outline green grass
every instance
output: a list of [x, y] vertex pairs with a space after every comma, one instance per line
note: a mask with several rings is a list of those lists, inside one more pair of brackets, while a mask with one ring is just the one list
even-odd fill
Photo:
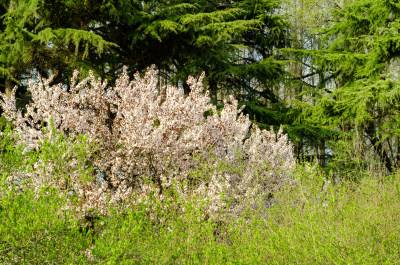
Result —
[[27, 264], [87, 264], [83, 251], [92, 245], [92, 253], [97, 260], [92, 263], [101, 264], [272, 264], [397, 264], [400, 259], [400, 196], [398, 188], [400, 181], [398, 175], [384, 182], [365, 178], [359, 183], [343, 183], [324, 189], [322, 179], [318, 177], [308, 178], [302, 176], [297, 179], [297, 184], [288, 186], [275, 196], [276, 204], [268, 210], [269, 219], [262, 218], [256, 213], [251, 213], [245, 218], [223, 224], [201, 219], [201, 210], [191, 207], [190, 203], [186, 204], [187, 213], [183, 216], [169, 215], [167, 223], [159, 224], [152, 222], [144, 209], [136, 208], [123, 214], [115, 213], [98, 225], [101, 232], [89, 234], [79, 229], [79, 225], [69, 216], [60, 215], [59, 211], [62, 201], [52, 191], [36, 200], [32, 191], [28, 191], [18, 195], [12, 191], [2, 197], [0, 216], [0, 263]]
[[37, 199], [33, 192], [28, 190], [22, 193], [11, 191], [6, 195], [2, 196], [0, 204], [0, 264], [65, 264], [84, 263], [84, 257], [83, 252], [91, 243], [90, 238], [79, 232], [79, 228], [71, 217], [67, 215], [60, 215], [57, 211], [62, 205], [62, 200], [58, 199], [54, 191], [42, 191], [43, 195]]
[[[183, 202], [171, 195], [170, 200], [179, 200], [179, 204], [170, 204], [160, 205], [154, 202], [153, 214], [165, 218], [164, 222], [158, 222], [150, 215], [146, 205], [137, 205], [122, 212], [111, 208], [111, 215], [96, 221], [91, 229], [82, 229], [81, 224], [70, 213], [60, 210], [65, 203], [65, 198], [58, 196], [57, 190], [50, 188], [42, 189], [39, 197], [30, 189], [21, 192], [4, 180], [14, 167], [21, 167], [32, 162], [23, 159], [22, 149], [10, 149], [3, 140], [1, 156], [0, 180], [0, 264], [395, 264], [400, 263], [400, 174], [378, 179], [363, 177], [358, 182], [350, 181], [335, 182], [327, 184], [325, 176], [299, 167], [293, 181], [274, 195], [274, 205], [265, 212], [260, 213], [249, 210], [246, 215], [238, 219], [219, 222], [204, 218], [204, 207], [194, 207], [194, 201]], [[95, 261], [88, 261], [84, 251], [89, 248], [94, 257]], [[49, 152], [61, 154], [60, 150], [54, 151], [48, 146]], [[45, 153], [54, 162], [55, 156]], [[166, 207], [167, 211], [160, 211], [160, 207]], [[186, 212], [178, 211], [184, 207]]]

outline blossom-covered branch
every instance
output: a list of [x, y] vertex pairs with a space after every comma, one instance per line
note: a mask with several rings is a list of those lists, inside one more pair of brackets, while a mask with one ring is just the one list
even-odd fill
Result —
[[[108, 87], [106, 82], [95, 78], [91, 71], [89, 77], [78, 83], [78, 71], [74, 72], [69, 89], [61, 84], [51, 86], [52, 76], [48, 79], [39, 78], [39, 82], [30, 81], [28, 89], [32, 94], [32, 102], [26, 106], [25, 113], [15, 107], [15, 88], [10, 99], [2, 94], [0, 103], [7, 118], [13, 120], [20, 140], [33, 148], [39, 147], [44, 138], [51, 137], [50, 125], [60, 134], [72, 137], [82, 134], [88, 135], [99, 147], [95, 164], [104, 174], [104, 180], [100, 188], [93, 183], [91, 188], [75, 187], [88, 200], [105, 201], [106, 193], [126, 199], [131, 192], [145, 196], [146, 184], [144, 180], [151, 179], [158, 184], [159, 195], [166, 184], [172, 181], [181, 183], [188, 178], [190, 172], [200, 167], [199, 159], [213, 167], [219, 160], [232, 165], [242, 163], [246, 164], [242, 174], [233, 174], [226, 172], [213, 172], [212, 177], [182, 191], [182, 196], [189, 192], [213, 200], [216, 212], [226, 206], [220, 194], [228, 190], [232, 197], [248, 199], [263, 193], [267, 194], [290, 176], [295, 163], [292, 147], [282, 129], [276, 134], [272, 131], [260, 130], [257, 126], [252, 125], [248, 117], [242, 114], [243, 107], [239, 109], [237, 100], [230, 98], [230, 102], [225, 101], [223, 109], [218, 113], [216, 107], [210, 103], [208, 91], [203, 91], [202, 81], [204, 74], [199, 78], [189, 77], [188, 81], [191, 91], [186, 97], [177, 87], [167, 86], [163, 94], [157, 88], [157, 72], [150, 67], [143, 77], [136, 73], [132, 82], [125, 69], [114, 87]], [[100, 207], [98, 203], [86, 203]]]

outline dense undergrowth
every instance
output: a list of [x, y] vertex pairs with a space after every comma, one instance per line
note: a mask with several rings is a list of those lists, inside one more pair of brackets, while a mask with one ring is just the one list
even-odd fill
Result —
[[[24, 152], [24, 147], [15, 148], [13, 140], [2, 135], [1, 139], [0, 232], [0, 264], [196, 264], [396, 264], [400, 256], [400, 178], [398, 174], [379, 179], [364, 177], [357, 182], [326, 178], [322, 173], [307, 166], [298, 166], [291, 182], [274, 194], [272, 207], [259, 212], [252, 207], [240, 217], [233, 219], [225, 218], [225, 223], [204, 215], [207, 204], [199, 205], [195, 200], [181, 200], [172, 189], [165, 193], [166, 199], [161, 202], [154, 197], [149, 197], [147, 202], [127, 207], [122, 211], [116, 205], [112, 206], [108, 216], [82, 220], [76, 219], [71, 211], [62, 210], [68, 199], [53, 187], [43, 188], [39, 191], [22, 188], [28, 183], [11, 183], [7, 181], [9, 174], [17, 169], [29, 170], [29, 163], [39, 156], [43, 160], [66, 159], [62, 152], [46, 145], [48, 150]], [[82, 171], [83, 177], [89, 171]], [[85, 170], [91, 170], [89, 164]], [[149, 211], [149, 205], [155, 206]]]

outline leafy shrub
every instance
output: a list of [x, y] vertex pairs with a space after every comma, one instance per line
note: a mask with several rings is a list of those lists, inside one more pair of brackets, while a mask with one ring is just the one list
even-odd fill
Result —
[[[25, 143], [28, 148], [47, 150], [48, 146], [43, 145], [45, 139], [51, 139], [60, 150], [69, 154], [69, 149], [56, 141], [68, 137], [73, 142], [80, 135], [85, 134], [98, 148], [92, 162], [103, 174], [101, 185], [95, 181], [87, 185], [73, 181], [75, 172], [71, 172], [69, 166], [79, 164], [79, 159], [72, 156], [67, 159], [68, 163], [62, 166], [59, 161], [53, 160], [40, 169], [40, 165], [45, 158], [41, 156], [35, 165], [36, 183], [39, 187], [46, 180], [51, 180], [54, 186], [68, 186], [73, 183], [73, 191], [87, 200], [79, 207], [83, 214], [94, 207], [102, 212], [109, 202], [126, 202], [135, 193], [138, 202], [152, 194], [158, 194], [162, 200], [164, 191], [173, 183], [182, 188], [175, 191], [183, 197], [196, 195], [199, 200], [208, 200], [216, 202], [208, 214], [212, 216], [224, 209], [234, 215], [240, 214], [242, 201], [255, 199], [270, 193], [289, 178], [295, 163], [291, 146], [281, 128], [277, 134], [272, 131], [261, 130], [255, 125], [250, 129], [251, 123], [248, 117], [241, 114], [242, 108], [238, 110], [238, 102], [232, 98], [225, 102], [220, 114], [210, 102], [208, 91], [203, 92], [202, 83], [203, 75], [198, 79], [189, 76], [188, 83], [192, 91], [186, 96], [178, 88], [170, 86], [163, 89], [157, 89], [157, 71], [149, 69], [143, 78], [137, 73], [134, 81], [130, 81], [125, 68], [124, 72], [116, 82], [116, 87], [107, 87], [107, 81], [96, 80], [91, 71], [89, 77], [78, 83], [78, 71], [74, 72], [69, 89], [61, 84], [50, 86], [52, 78], [48, 79], [40, 78], [38, 82], [30, 81], [28, 88], [32, 95], [32, 102], [26, 106], [26, 113], [16, 109], [15, 88], [10, 99], [1, 94], [1, 103], [6, 117], [14, 122], [16, 134], [20, 135], [18, 142]], [[209, 169], [209, 178], [192, 181], [193, 172], [205, 166]], [[224, 170], [217, 170], [218, 162], [226, 165]], [[241, 168], [234, 172], [226, 166]], [[67, 171], [64, 175], [56, 173], [63, 169]], [[152, 185], [149, 180], [158, 185]]]

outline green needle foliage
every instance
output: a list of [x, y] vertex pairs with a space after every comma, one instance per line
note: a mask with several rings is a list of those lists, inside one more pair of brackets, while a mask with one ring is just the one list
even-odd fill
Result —
[[185, 82], [188, 75], [197, 75], [205, 70], [209, 88], [216, 97], [219, 90], [233, 90], [239, 93], [241, 88], [247, 92], [257, 93], [249, 83], [253, 79], [261, 83], [263, 90], [270, 90], [267, 94], [271, 94], [271, 84], [283, 76], [284, 70], [274, 49], [287, 45], [284, 18], [277, 14], [280, 1], [180, 1], [80, 1], [64, 0], [55, 2], [43, 0], [11, 0], [1, 2], [0, 15], [0, 70], [3, 75], [1, 82], [5, 90], [10, 90], [14, 84], [36, 72], [46, 75], [49, 70], [58, 72], [60, 76], [54, 81], [67, 83], [67, 78], [76, 67], [82, 72], [94, 68], [96, 74], [113, 80], [125, 64], [133, 72], [140, 71], [153, 64], [162, 71], [165, 78], [174, 84], [182, 84], [187, 94], [189, 89]]
[[[346, 152], [352, 153], [352, 157], [339, 161], [340, 164], [352, 161], [368, 161], [381, 167], [384, 172], [392, 172], [400, 164], [399, 133], [399, 111], [400, 85], [398, 76], [400, 49], [400, 40], [398, 34], [398, 29], [400, 25], [400, 7], [397, 1], [383, 1], [359, 0], [332, 10], [333, 21], [326, 27], [317, 30], [323, 37], [323, 46], [318, 50], [294, 50], [293, 53], [311, 58], [314, 64], [323, 74], [316, 89], [312, 90], [313, 102], [308, 104], [304, 102], [300, 102], [299, 106], [304, 122], [316, 126], [320, 126], [340, 133], [342, 137], [334, 139], [346, 142], [349, 147]], [[338, 150], [338, 146], [332, 145], [332, 151]], [[369, 165], [360, 165], [364, 167]]]
[[90, 29], [85, 11], [89, 1], [82, 2], [70, 1], [16, 1], [1, 1], [0, 28], [0, 71], [2, 79], [3, 90], [7, 92], [26, 75], [31, 75], [34, 70], [44, 75], [49, 70], [57, 71], [62, 69], [69, 70], [91, 65], [84, 60], [90, 56], [97, 60], [105, 50], [117, 45], [105, 40]]
[[[229, 93], [241, 101], [250, 103], [244, 113], [255, 113], [259, 116], [264, 114], [251, 106], [257, 103], [260, 107], [269, 108], [274, 116], [282, 116], [286, 109], [280, 107], [281, 100], [276, 89], [285, 77], [284, 59], [276, 49], [288, 46], [289, 42], [286, 19], [279, 14], [280, 0], [212, 1], [127, 1], [80, 1], [64, 0], [55, 2], [46, 0], [5, 0], [0, 2], [0, 91], [4, 91], [9, 95], [16, 84], [23, 87], [30, 78], [35, 79], [37, 74], [48, 75], [55, 74], [54, 82], [68, 84], [73, 71], [77, 69], [85, 76], [90, 68], [96, 75], [113, 81], [121, 73], [123, 65], [127, 65], [130, 73], [144, 70], [151, 65], [155, 65], [160, 71], [160, 85], [170, 84], [183, 87], [185, 94], [189, 93], [189, 87], [186, 83], [188, 75], [198, 75], [205, 71], [205, 87], [210, 90], [213, 103], [220, 105]], [[29, 100], [29, 96], [24, 89], [18, 89], [18, 104], [24, 106]], [[266, 127], [273, 125], [278, 127], [282, 122], [267, 117], [257, 120]]]

